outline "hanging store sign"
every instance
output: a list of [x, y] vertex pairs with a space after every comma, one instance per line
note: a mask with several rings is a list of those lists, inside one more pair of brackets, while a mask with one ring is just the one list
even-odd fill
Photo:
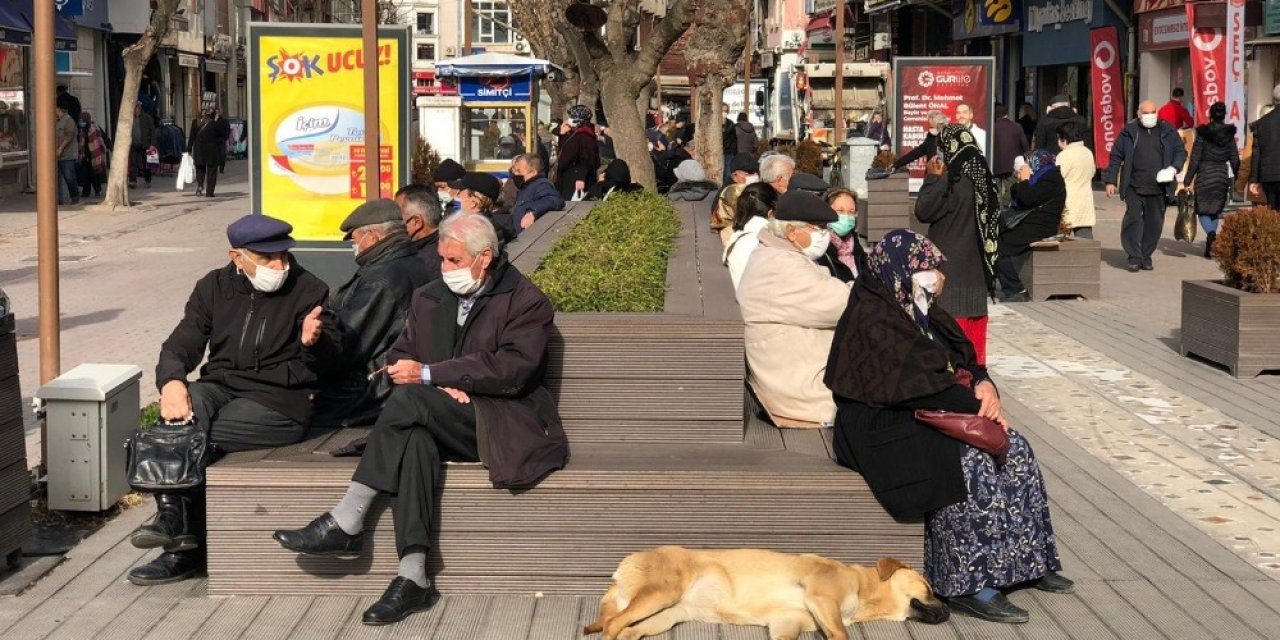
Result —
[[1187, 48], [1190, 36], [1186, 12], [1182, 7], [1139, 15], [1139, 51], [1147, 51], [1182, 49]]
[[1121, 61], [1117, 30], [1113, 25], [1091, 30], [1091, 61], [1092, 111], [1095, 120], [1094, 137], [1095, 165], [1100, 168], [1108, 166], [1112, 148], [1125, 127], [1125, 114], [1123, 77], [1124, 71]]
[[1246, 103], [1245, 82], [1245, 0], [1228, 0], [1226, 20], [1226, 100], [1227, 116], [1226, 121], [1236, 127], [1235, 140], [1238, 149], [1243, 151], [1246, 133], [1245, 126]]
[[1093, 15], [1093, 0], [1059, 0], [1036, 6], [1028, 6], [1027, 11], [1027, 30], [1033, 32], [1040, 32], [1047, 26], [1053, 25], [1056, 30], [1061, 23], [1078, 21], [1091, 22]]
[[[1190, 39], [1191, 68], [1200, 70], [1200, 73], [1192, 74], [1194, 107], [1193, 118], [1198, 123], [1205, 123], [1209, 121], [1209, 107], [1218, 102], [1226, 102], [1226, 85], [1228, 72], [1227, 40], [1224, 27], [1200, 27], [1192, 29]], [[1187, 22], [1191, 25], [1196, 24], [1196, 16], [1199, 3], [1186, 4]]]

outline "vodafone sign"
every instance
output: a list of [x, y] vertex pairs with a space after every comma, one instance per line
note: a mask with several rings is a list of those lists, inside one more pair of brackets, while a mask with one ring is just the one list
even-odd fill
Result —
[[1120, 61], [1117, 30], [1113, 26], [1091, 29], [1091, 78], [1093, 102], [1093, 112], [1095, 116], [1094, 138], [1095, 162], [1098, 167], [1108, 166], [1111, 151], [1125, 124], [1125, 111], [1123, 93], [1123, 69]]
[[[1228, 78], [1227, 40], [1224, 28], [1196, 28], [1192, 27], [1190, 38], [1191, 68], [1200, 70], [1199, 74], [1193, 74], [1193, 96], [1195, 100], [1194, 120], [1198, 123], [1204, 123], [1209, 121], [1208, 111], [1212, 104], [1219, 102], [1226, 102], [1226, 85]], [[1188, 26], [1196, 24], [1195, 15], [1199, 3], [1186, 4]]]

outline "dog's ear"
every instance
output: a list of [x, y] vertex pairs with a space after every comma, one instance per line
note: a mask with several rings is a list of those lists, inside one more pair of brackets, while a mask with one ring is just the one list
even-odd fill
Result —
[[894, 573], [900, 569], [909, 569], [911, 568], [895, 558], [888, 557], [884, 557], [878, 560], [876, 567], [879, 577], [882, 582], [887, 581], [892, 577]]

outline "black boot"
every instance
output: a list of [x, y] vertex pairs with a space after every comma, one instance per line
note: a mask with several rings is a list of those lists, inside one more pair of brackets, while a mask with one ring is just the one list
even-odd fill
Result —
[[1212, 247], [1216, 238], [1216, 232], [1209, 232], [1206, 239], [1204, 253], [1204, 258], [1212, 258]]
[[149, 563], [133, 568], [128, 575], [129, 582], [139, 586], [148, 586], [172, 583], [195, 577], [204, 572], [207, 566], [207, 562], [204, 548], [191, 551], [177, 552], [165, 552]]
[[175, 552], [190, 551], [198, 547], [198, 532], [191, 527], [192, 517], [191, 498], [177, 494], [156, 494], [157, 511], [155, 516], [147, 523], [137, 528], [131, 535], [131, 542], [135, 547], [145, 549], [164, 547], [166, 551]]
[[363, 613], [362, 620], [365, 625], [379, 626], [393, 623], [403, 619], [413, 613], [427, 609], [434, 605], [440, 595], [431, 584], [424, 588], [407, 578], [398, 575], [392, 582], [381, 597]]

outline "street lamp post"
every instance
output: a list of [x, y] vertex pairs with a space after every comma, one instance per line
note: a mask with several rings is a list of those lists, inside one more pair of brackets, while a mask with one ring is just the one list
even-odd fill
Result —
[[37, 220], [38, 264], [38, 295], [40, 378], [42, 386], [60, 374], [60, 294], [59, 289], [57, 200], [59, 189], [57, 172], [55, 94], [55, 0], [35, 0], [33, 50], [35, 58], [35, 153]]
[[845, 138], [845, 122], [843, 112], [843, 67], [845, 58], [844, 53], [845, 19], [845, 0], [837, 0], [835, 7], [836, 16], [834, 37], [835, 41], [834, 112], [833, 140], [829, 141], [834, 145], [839, 145]]
[[362, 0], [362, 29], [364, 88], [364, 132], [366, 201], [381, 198], [380, 183], [380, 126], [378, 56], [378, 27], [379, 19], [376, 0]]

